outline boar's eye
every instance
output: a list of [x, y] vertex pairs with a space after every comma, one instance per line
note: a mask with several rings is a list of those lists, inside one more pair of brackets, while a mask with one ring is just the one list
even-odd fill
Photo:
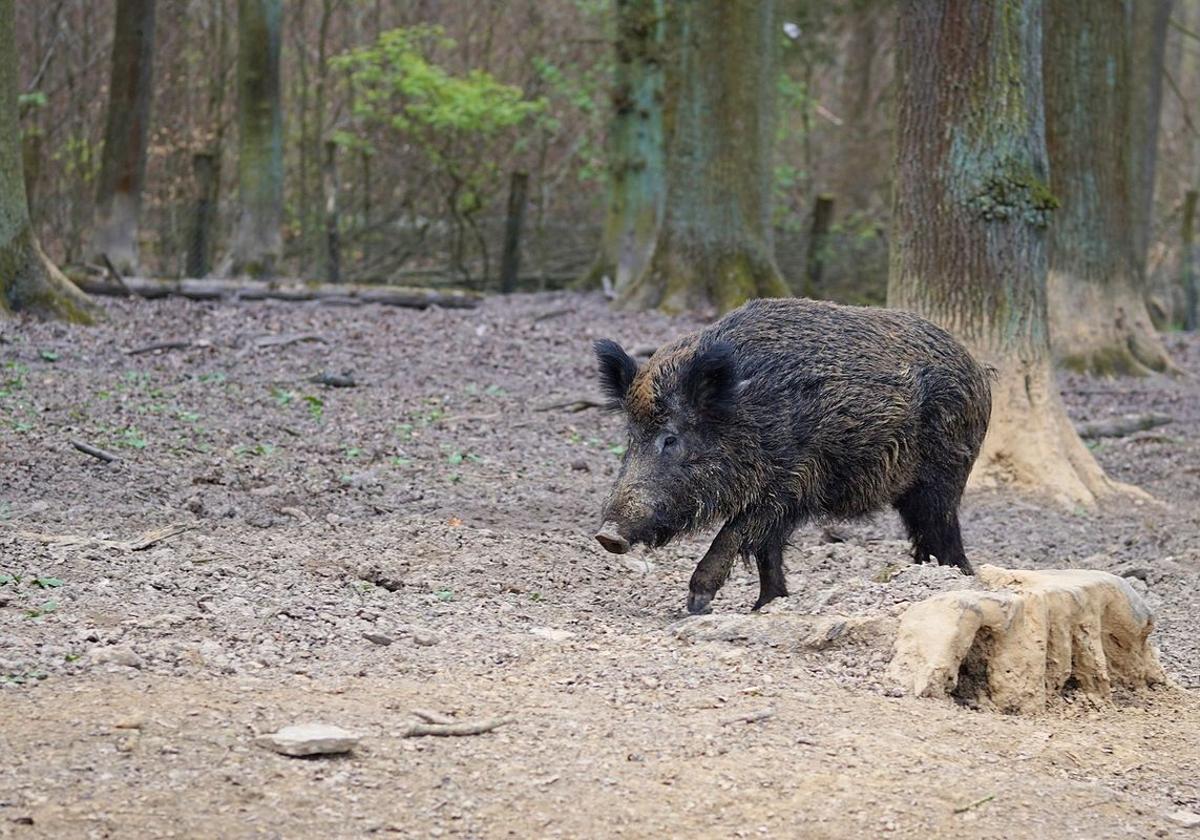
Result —
[[673, 450], [678, 446], [679, 441], [676, 435], [665, 431], [659, 438], [659, 451], [665, 453]]

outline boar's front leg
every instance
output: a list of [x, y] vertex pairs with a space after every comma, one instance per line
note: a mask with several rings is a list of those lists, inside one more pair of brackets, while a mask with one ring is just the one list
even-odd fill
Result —
[[687, 607], [690, 614], [703, 614], [711, 611], [710, 603], [716, 593], [726, 581], [741, 547], [742, 539], [740, 532], [731, 522], [727, 522], [721, 529], [704, 556], [699, 562], [690, 580]]

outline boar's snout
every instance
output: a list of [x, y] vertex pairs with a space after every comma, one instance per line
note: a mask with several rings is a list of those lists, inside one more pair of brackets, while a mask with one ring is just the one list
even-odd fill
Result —
[[606, 522], [595, 536], [596, 540], [608, 551], [615, 554], [623, 554], [628, 552], [630, 548], [630, 544], [628, 540], [618, 532], [615, 524], [611, 522]]

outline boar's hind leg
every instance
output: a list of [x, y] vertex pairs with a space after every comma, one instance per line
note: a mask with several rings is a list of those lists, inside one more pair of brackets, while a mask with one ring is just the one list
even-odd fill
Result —
[[776, 598], [788, 596], [785, 573], [783, 565], [783, 549], [787, 541], [786, 537], [777, 534], [770, 537], [761, 545], [755, 547], [754, 552], [759, 574], [760, 594], [752, 609], [757, 611]]
[[711, 611], [710, 604], [712, 599], [727, 579], [741, 545], [741, 535], [737, 528], [730, 523], [726, 523], [722, 528], [705, 554], [698, 564], [690, 580], [687, 608], [690, 614], [706, 613]]
[[957, 567], [965, 574], [974, 574], [973, 569], [966, 557], [962, 542], [957, 511], [961, 490], [954, 492], [924, 483], [918, 483], [895, 501], [895, 506], [905, 524], [913, 545], [913, 556], [918, 563], [928, 563], [935, 558], [940, 565], [952, 565]]

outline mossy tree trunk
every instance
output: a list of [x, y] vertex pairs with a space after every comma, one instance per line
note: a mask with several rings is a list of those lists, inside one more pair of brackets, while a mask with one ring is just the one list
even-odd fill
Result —
[[18, 93], [18, 74], [15, 35], [14, 0], [0, 0], [0, 313], [25, 312], [79, 322], [92, 322], [96, 311], [91, 301], [63, 276], [42, 251], [31, 225], [25, 190], [17, 97]]
[[620, 294], [645, 267], [651, 255], [661, 219], [665, 192], [664, 64], [665, 0], [615, 0], [616, 30], [614, 83], [612, 93], [612, 115], [607, 141], [609, 176], [608, 204], [598, 257], [582, 282], [588, 287], [596, 286], [606, 276]]
[[670, 311], [689, 309], [727, 311], [752, 298], [789, 294], [774, 261], [770, 212], [774, 115], [776, 98], [778, 37], [774, 0], [724, 0], [718, 3], [701, 0], [680, 0], [669, 19], [673, 58], [679, 62], [666, 171], [666, 204], [650, 262], [619, 294], [618, 305], [636, 309], [659, 308]]
[[117, 0], [105, 136], [97, 187], [94, 226], [90, 249], [93, 256], [106, 255], [121, 272], [138, 273], [138, 229], [146, 164], [146, 153], [152, 96], [155, 19], [155, 0]]
[[1070, 369], [1106, 375], [1136, 375], [1168, 370], [1173, 366], [1151, 322], [1144, 300], [1144, 279], [1137, 247], [1138, 212], [1131, 155], [1134, 142], [1145, 142], [1144, 130], [1135, 130], [1131, 96], [1130, 21], [1125, 0], [1046, 0], [1044, 80], [1051, 189], [1061, 205], [1050, 226], [1048, 297], [1052, 344], [1058, 361]]
[[1089, 503], [1122, 487], [1107, 479], [1068, 421], [1055, 382], [1047, 331], [1045, 235], [1054, 204], [1048, 189], [1041, 70], [1042, 0], [902, 0], [897, 38], [897, 136], [889, 305], [915, 311], [953, 331], [981, 361], [997, 368], [990, 428], [972, 482], [1013, 484], [1048, 493], [1068, 504]]
[[238, 0], [239, 34], [237, 67], [239, 144], [238, 157], [239, 206], [229, 274], [269, 278], [275, 273], [282, 251], [283, 181], [283, 134], [280, 65], [282, 0]]

